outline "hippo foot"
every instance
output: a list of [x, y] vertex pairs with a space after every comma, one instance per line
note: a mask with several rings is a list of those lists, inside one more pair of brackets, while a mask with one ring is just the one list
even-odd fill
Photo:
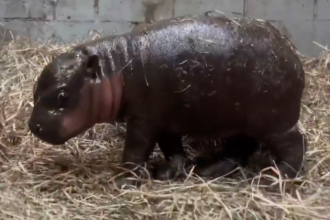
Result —
[[267, 193], [279, 194], [286, 193], [291, 195], [291, 196], [296, 198], [297, 196], [295, 192], [296, 188], [297, 190], [297, 185], [295, 185], [295, 183], [291, 181], [288, 181], [284, 183], [283, 182], [281, 183], [275, 180], [275, 181], [271, 178], [265, 176], [265, 175], [270, 176], [272, 177], [276, 175], [274, 172], [270, 171], [265, 171], [267, 172], [263, 172], [263, 176], [260, 177], [260, 179], [254, 179], [253, 184], [256, 184], [258, 189], [259, 189]]
[[[207, 157], [196, 157], [194, 160], [195, 167], [194, 172], [197, 175], [201, 177], [210, 177], [215, 178], [226, 175], [235, 170], [239, 165], [239, 164], [236, 160], [228, 158], [220, 159], [216, 161], [211, 162], [207, 160]], [[211, 160], [213, 159], [212, 157]]]
[[163, 180], [170, 180], [168, 179], [176, 180], [184, 177], [189, 173], [189, 169], [192, 165], [192, 161], [181, 155], [176, 155], [172, 157], [171, 157], [169, 161], [164, 163], [155, 165], [155, 166], [152, 172], [152, 175], [154, 179]]
[[139, 181], [131, 179], [128, 178], [130, 177], [125, 176], [121, 176], [115, 179], [115, 186], [116, 184], [117, 188], [122, 189], [127, 189], [139, 187], [140, 185]]
[[294, 188], [292, 181], [285, 183], [285, 190], [282, 189], [278, 180], [280, 175], [282, 180], [289, 179], [294, 179], [298, 174], [301, 168], [303, 162], [303, 158], [307, 148], [307, 141], [306, 137], [302, 135], [299, 131], [297, 125], [289, 130], [281, 134], [271, 135], [265, 138], [264, 137], [264, 141], [271, 150], [275, 157], [275, 162], [277, 170], [276, 172], [274, 166], [272, 170], [268, 170], [262, 173], [274, 177], [275, 181], [267, 179], [263, 175], [260, 181], [260, 185], [265, 185], [265, 190], [270, 191], [283, 192], [283, 191], [287, 192]]
[[249, 154], [248, 156], [242, 155], [237, 155], [229, 154], [228, 152], [224, 151], [223, 152], [212, 154], [203, 154], [198, 156], [193, 159], [193, 165], [195, 165], [194, 173], [199, 176], [202, 177], [206, 177], [215, 178], [223, 176], [233, 172], [236, 169], [240, 166], [245, 167], [247, 163], [248, 158]]
[[144, 171], [148, 171], [148, 169], [146, 170], [139, 167], [136, 169], [127, 171], [127, 170], [123, 172], [123, 170], [122, 169], [118, 169], [115, 176], [114, 183], [117, 187], [117, 188], [122, 189], [139, 188], [145, 180], [149, 175]]
[[[200, 167], [204, 167], [211, 164], [215, 163], [219, 161], [219, 154], [213, 155], [215, 154], [203, 153], [202, 154], [195, 157], [192, 161], [194, 165]], [[213, 156], [210, 156], [211, 155]]]

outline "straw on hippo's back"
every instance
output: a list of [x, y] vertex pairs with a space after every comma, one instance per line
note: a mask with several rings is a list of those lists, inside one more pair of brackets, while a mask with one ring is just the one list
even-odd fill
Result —
[[[181, 142], [182, 135], [201, 136], [214, 136], [226, 137], [240, 133], [247, 135], [265, 143], [276, 156], [279, 162], [286, 162], [277, 164], [282, 174], [294, 177], [299, 169], [304, 155], [303, 138], [296, 126], [300, 112], [300, 105], [304, 84], [304, 72], [300, 61], [289, 41], [267, 22], [244, 19], [233, 21], [224, 17], [204, 15], [186, 16], [159, 21], [125, 34], [104, 38], [81, 45], [55, 59], [46, 66], [38, 80], [34, 95], [35, 105], [29, 123], [30, 130], [42, 140], [55, 144], [61, 144], [91, 127], [96, 123], [112, 123], [116, 120], [125, 119], [127, 123], [127, 130], [122, 162], [124, 167], [132, 169], [134, 164], [141, 164], [147, 161], [157, 142], [166, 159], [180, 165], [187, 160]], [[164, 173], [175, 176], [178, 171], [169, 166]]]

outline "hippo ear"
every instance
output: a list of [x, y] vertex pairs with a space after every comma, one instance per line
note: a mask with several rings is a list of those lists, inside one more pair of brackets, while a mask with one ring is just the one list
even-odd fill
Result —
[[86, 64], [86, 69], [87, 77], [94, 79], [98, 78], [101, 70], [99, 61], [99, 57], [96, 55], [90, 55], [87, 57]]

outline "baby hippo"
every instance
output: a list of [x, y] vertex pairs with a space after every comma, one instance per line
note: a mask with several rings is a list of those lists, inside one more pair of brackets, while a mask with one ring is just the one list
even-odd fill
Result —
[[[217, 16], [204, 13], [173, 18], [152, 23], [124, 34], [106, 37], [76, 46], [67, 52], [58, 56], [45, 66], [38, 79], [34, 91], [34, 106], [28, 125], [32, 133], [41, 140], [54, 145], [62, 144], [98, 123], [110, 123], [125, 120], [127, 128], [125, 143], [121, 162], [123, 168], [132, 169], [147, 162], [157, 142], [166, 160], [178, 164], [185, 163], [187, 157], [182, 146], [181, 137], [187, 135], [198, 137], [219, 137], [224, 138], [238, 134], [243, 134], [265, 144], [276, 157], [276, 165], [283, 176], [294, 178], [300, 169], [305, 151], [304, 138], [296, 126], [300, 116], [301, 100], [305, 82], [305, 74], [300, 60], [291, 42], [279, 33], [270, 23], [246, 18], [233, 20], [222, 16]], [[177, 171], [169, 165], [165, 172], [173, 177]], [[197, 174], [206, 174], [209, 166], [204, 166], [197, 169]], [[118, 179], [119, 186], [127, 182], [128, 174]], [[223, 173], [220, 167], [217, 172]]]

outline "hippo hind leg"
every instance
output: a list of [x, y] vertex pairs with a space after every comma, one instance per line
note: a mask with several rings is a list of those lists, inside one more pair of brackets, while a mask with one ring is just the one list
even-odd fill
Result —
[[304, 155], [306, 151], [307, 145], [307, 141], [305, 137], [300, 133], [298, 127], [294, 126], [293, 128], [285, 132], [278, 134], [269, 135], [263, 138], [262, 139], [266, 146], [270, 148], [270, 150], [276, 158], [275, 162], [280, 172], [283, 177], [291, 178], [295, 178], [299, 171], [301, 167], [303, 160]]
[[194, 173], [202, 177], [219, 177], [225, 175], [234, 170], [239, 166], [245, 167], [247, 164], [249, 159], [259, 148], [259, 142], [254, 138], [244, 134], [238, 134], [231, 136], [224, 139], [224, 142], [221, 146], [221, 151], [213, 155], [203, 155], [199, 156], [194, 159], [194, 163], [196, 166], [194, 170]]

